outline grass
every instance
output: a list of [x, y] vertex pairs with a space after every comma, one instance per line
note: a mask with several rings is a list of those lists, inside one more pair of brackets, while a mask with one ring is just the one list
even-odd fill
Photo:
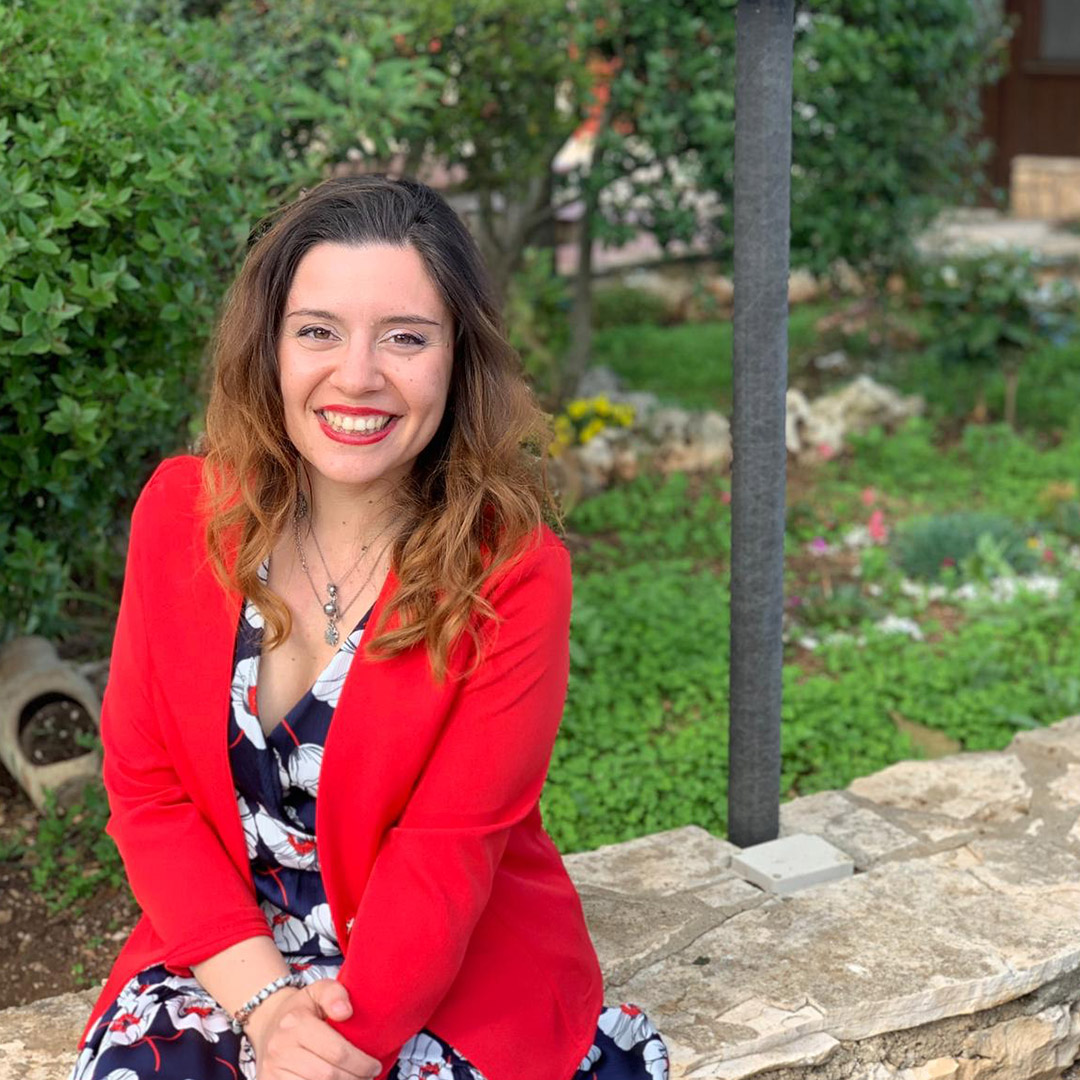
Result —
[[[1075, 618], [1080, 572], [1062, 565], [1071, 537], [1055, 533], [1047, 513], [1046, 488], [1080, 478], [1080, 433], [1051, 448], [1000, 427], [969, 428], [961, 439], [942, 444], [930, 423], [918, 420], [893, 437], [873, 432], [841, 458], [800, 477], [789, 512], [787, 595], [801, 604], [786, 616], [781, 795], [786, 798], [835, 787], [923, 751], [909, 733], [911, 724], [946, 735], [963, 749], [1002, 749], [1016, 732], [1080, 712], [1080, 621]], [[724, 500], [726, 477], [692, 481], [678, 476], [663, 480], [645, 477], [587, 501], [574, 510], [568, 523], [575, 560], [575, 600], [569, 698], [544, 800], [545, 822], [563, 850], [585, 849], [692, 822], [723, 834], [726, 823], [730, 507]], [[861, 556], [843, 551], [842, 536], [871, 513], [863, 501], [868, 488], [892, 530], [918, 515], [978, 507], [1010, 517], [1056, 558], [1063, 589], [1056, 599], [1024, 594], [1010, 603], [927, 601], [905, 595], [892, 547], [869, 548]], [[877, 630], [876, 623], [889, 612], [922, 626], [924, 641]], [[985, 574], [985, 560], [969, 558], [953, 578]], [[815, 536], [838, 553], [822, 560], [805, 554]], [[809, 634], [826, 642], [811, 653], [796, 642]], [[837, 628], [848, 635], [828, 640]]]

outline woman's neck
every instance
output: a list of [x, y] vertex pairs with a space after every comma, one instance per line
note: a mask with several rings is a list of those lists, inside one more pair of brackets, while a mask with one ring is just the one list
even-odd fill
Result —
[[334, 484], [317, 475], [308, 477], [306, 496], [308, 506], [305, 527], [313, 532], [328, 560], [343, 561], [358, 558], [365, 549], [373, 545], [381, 546], [388, 539], [392, 538], [401, 519], [401, 510], [392, 487], [383, 483], [370, 484], [361, 488]]

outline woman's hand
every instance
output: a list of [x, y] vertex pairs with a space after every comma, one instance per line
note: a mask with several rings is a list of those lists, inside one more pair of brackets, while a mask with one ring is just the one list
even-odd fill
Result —
[[335, 979], [321, 979], [301, 989], [287, 988], [277, 991], [254, 1011], [246, 1026], [246, 1033], [254, 1048], [257, 1080], [373, 1080], [381, 1070], [379, 1061], [361, 1051], [331, 1027], [325, 1020], [345, 1020], [351, 1015], [352, 1009], [345, 987]]

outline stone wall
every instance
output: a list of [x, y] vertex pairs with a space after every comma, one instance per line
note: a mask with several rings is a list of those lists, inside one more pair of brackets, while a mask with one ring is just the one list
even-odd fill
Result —
[[[1022, 734], [1003, 752], [957, 754], [931, 761], [903, 762], [856, 781], [847, 790], [814, 793], [781, 806], [781, 842], [797, 853], [831, 850], [833, 881], [783, 894], [752, 883], [741, 870], [764, 846], [741, 850], [695, 825], [568, 857], [605, 972], [608, 1001], [639, 1004], [663, 1031], [671, 1049], [672, 1080], [1080, 1080], [1080, 716]], [[59, 997], [0, 1013], [0, 1080], [65, 1080], [93, 994]]]

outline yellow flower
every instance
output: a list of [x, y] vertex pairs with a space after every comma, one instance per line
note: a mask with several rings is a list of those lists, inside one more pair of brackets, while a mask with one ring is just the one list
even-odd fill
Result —
[[599, 433], [604, 430], [605, 424], [598, 418], [594, 418], [584, 427], [580, 434], [580, 440], [583, 444], [588, 442]]
[[1033, 536], [1028, 538], [1027, 543], [1028, 548], [1034, 550], [1038, 549], [1042, 545], [1038, 537]]
[[584, 418], [589, 411], [589, 403], [581, 398], [570, 402], [566, 409], [566, 413], [572, 420], [579, 420]]
[[612, 413], [612, 407], [610, 401], [604, 396], [596, 396], [591, 402], [593, 410], [597, 416], [604, 417], [609, 417]]
[[618, 405], [615, 409], [615, 419], [620, 425], [629, 427], [633, 422], [635, 411], [631, 404]]
[[560, 437], [565, 436], [572, 436], [573, 430], [573, 425], [570, 419], [564, 415], [560, 415], [555, 418], [553, 426], [555, 434]]

